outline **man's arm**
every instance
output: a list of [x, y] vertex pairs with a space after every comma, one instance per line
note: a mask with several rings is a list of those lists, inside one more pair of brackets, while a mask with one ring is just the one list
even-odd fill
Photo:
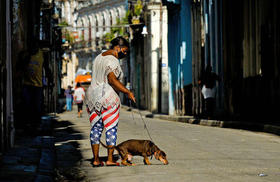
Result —
[[50, 86], [54, 86], [54, 80], [53, 76], [54, 76], [50, 67], [49, 61], [49, 57], [47, 53], [46, 54], [46, 50], [43, 50], [43, 68], [45, 71], [45, 76], [48, 80], [48, 83]]
[[128, 98], [132, 100], [135, 104], [136, 102], [135, 98], [134, 96], [132, 92], [131, 92], [126, 88], [125, 87], [122, 83], [118, 80], [113, 72], [110, 72], [107, 77], [108, 79], [109, 84], [116, 90], [123, 93], [128, 95]]

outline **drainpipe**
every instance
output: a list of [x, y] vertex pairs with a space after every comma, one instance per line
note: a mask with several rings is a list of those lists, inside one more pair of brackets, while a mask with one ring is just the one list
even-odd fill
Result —
[[14, 146], [14, 137], [15, 131], [14, 124], [14, 120], [13, 113], [14, 115], [13, 106], [13, 99], [12, 80], [12, 70], [11, 51], [11, 29], [10, 10], [10, 1], [8, 0], [6, 0], [6, 59], [7, 79], [7, 89], [6, 87], [7, 96], [6, 100], [7, 106], [6, 111], [7, 113], [6, 118], [7, 124], [7, 128], [10, 148]]

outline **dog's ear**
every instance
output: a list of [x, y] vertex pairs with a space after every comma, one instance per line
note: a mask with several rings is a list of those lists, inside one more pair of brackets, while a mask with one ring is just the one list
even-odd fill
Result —
[[149, 143], [151, 149], [151, 153], [153, 153], [157, 151], [158, 149], [157, 150], [158, 147], [152, 142]]
[[147, 148], [148, 146], [147, 150], [148, 148], [147, 153], [149, 155], [153, 155], [153, 154], [155, 151], [154, 145], [155, 146], [153, 142], [149, 141], [150, 142], [146, 145], [148, 145]]
[[164, 151], [161, 151], [161, 155], [164, 157], [166, 157], [166, 155]]

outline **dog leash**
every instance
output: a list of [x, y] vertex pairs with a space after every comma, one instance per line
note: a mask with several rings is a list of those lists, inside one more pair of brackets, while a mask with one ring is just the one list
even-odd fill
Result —
[[[138, 108], [138, 112], [144, 125], [144, 130], [145, 128], [151, 141], [153, 141], [153, 140], [147, 127], [146, 123], [143, 118], [139, 108], [138, 106], [137, 110]], [[134, 119], [133, 113], [131, 108], [132, 117], [133, 115], [133, 121]], [[130, 107], [132, 107], [131, 100], [130, 101]]]
[[139, 109], [138, 110], [138, 111], [142, 120], [144, 124], [144, 130], [145, 128], [151, 141], [153, 141], [150, 134], [146, 124]]
[[[144, 130], [145, 128], [151, 141], [153, 142], [153, 140], [150, 134], [146, 124], [143, 118], [139, 108], [138, 107], [138, 111], [142, 120], [144, 124]], [[152, 161], [153, 156], [152, 154], [150, 158]]]
[[[144, 130], [145, 128], [151, 141], [153, 142], [153, 140], [150, 134], [146, 124], [144, 120], [140, 111], [139, 107], [138, 106], [138, 111], [140, 115], [142, 121], [144, 125]], [[132, 115], [134, 121], [134, 115], [133, 114], [131, 100], [130, 101], [130, 108]], [[150, 158], [152, 161], [153, 156], [152, 154]]]
[[129, 100], [130, 104], [130, 109], [132, 116], [134, 122], [134, 116], [132, 111], [132, 107], [131, 100]]

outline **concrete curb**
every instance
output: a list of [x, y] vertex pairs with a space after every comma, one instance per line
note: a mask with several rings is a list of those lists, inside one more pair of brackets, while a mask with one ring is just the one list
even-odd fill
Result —
[[227, 121], [215, 120], [211, 120], [196, 118], [192, 116], [176, 116], [160, 114], [154, 114], [148, 111], [139, 111], [138, 109], [127, 107], [129, 106], [122, 105], [121, 107], [126, 110], [130, 110], [133, 112], [137, 113], [141, 112], [142, 115], [148, 118], [154, 118], [172, 121], [192, 124], [196, 124], [204, 126], [218, 127], [225, 128], [243, 129], [247, 130], [260, 131], [277, 135], [280, 135], [280, 126], [265, 124], [259, 123], [255, 123], [243, 121]]
[[266, 125], [264, 125], [264, 132], [273, 133], [273, 134], [280, 135], [280, 126]]

